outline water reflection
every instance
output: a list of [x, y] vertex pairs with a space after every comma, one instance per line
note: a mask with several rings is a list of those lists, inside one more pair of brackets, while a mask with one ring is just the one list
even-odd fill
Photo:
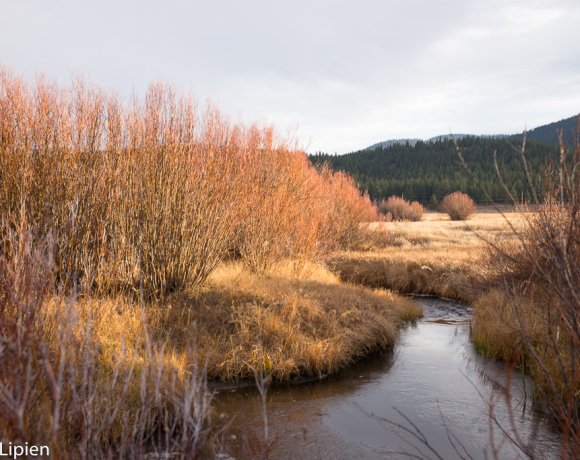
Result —
[[[489, 457], [490, 432], [487, 402], [495, 384], [498, 389], [509, 384], [512, 397], [509, 405], [502, 397], [494, 403], [494, 413], [501, 425], [509, 429], [510, 423], [509, 409], [513, 410], [512, 421], [522, 437], [531, 439], [549, 457], [557, 457], [558, 438], [545, 416], [533, 408], [524, 395], [521, 375], [508, 382], [503, 364], [487, 360], [476, 354], [473, 345], [469, 343], [468, 310], [454, 302], [430, 298], [416, 299], [424, 308], [425, 318], [405, 330], [395, 349], [369, 358], [321, 381], [295, 385], [273, 386], [268, 396], [268, 415], [275, 442], [271, 458], [342, 458], [346, 459], [407, 458], [402, 452], [433, 457], [428, 448], [400, 429], [393, 429], [392, 421], [413, 431], [411, 421], [442, 458], [459, 458], [449, 440], [448, 433], [460, 441], [473, 458]], [[241, 433], [261, 435], [263, 427], [256, 390], [249, 388], [220, 391], [215, 400], [218, 412], [224, 412], [228, 418], [236, 416], [233, 427]], [[516, 458], [518, 451], [508, 443], [502, 450], [501, 458]], [[494, 430], [496, 442], [502, 439], [497, 426]], [[444, 428], [442, 416], [449, 430]]]

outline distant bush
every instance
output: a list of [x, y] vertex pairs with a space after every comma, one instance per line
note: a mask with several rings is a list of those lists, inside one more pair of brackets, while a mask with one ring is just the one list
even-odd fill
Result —
[[446, 196], [440, 204], [440, 210], [450, 216], [451, 220], [466, 220], [470, 216], [476, 212], [476, 207], [475, 203], [468, 195], [458, 191]]
[[380, 201], [377, 206], [379, 213], [386, 215], [386, 216], [391, 215], [393, 221], [418, 221], [422, 220], [424, 209], [422, 205], [416, 201], [411, 203], [410, 203], [402, 197], [392, 196], [389, 199]]

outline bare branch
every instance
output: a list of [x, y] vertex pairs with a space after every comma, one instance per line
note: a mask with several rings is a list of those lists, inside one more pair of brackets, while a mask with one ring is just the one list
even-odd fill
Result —
[[508, 141], [507, 141], [510, 146], [519, 153], [522, 159], [526, 176], [530, 190], [532, 191], [532, 195], [534, 199], [535, 204], [539, 204], [539, 201], [528, 170], [527, 163], [525, 156], [525, 147], [526, 141], [527, 131], [524, 131], [524, 136], [523, 143], [521, 149], [519, 149], [514, 146]]
[[497, 174], [501, 184], [504, 189], [514, 204], [516, 204], [516, 201], [507, 187], [503, 181], [502, 176], [501, 176], [497, 161], [497, 150], [495, 150], [494, 153], [494, 162]]

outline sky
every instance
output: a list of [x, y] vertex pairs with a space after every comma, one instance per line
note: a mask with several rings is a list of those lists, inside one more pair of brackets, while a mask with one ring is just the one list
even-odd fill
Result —
[[128, 100], [133, 93], [144, 95], [151, 81], [163, 79], [185, 92], [191, 92], [201, 101], [210, 100], [235, 121], [274, 123], [282, 133], [292, 133], [306, 151], [344, 154], [389, 139], [431, 137], [447, 133], [494, 134], [513, 134], [580, 113], [580, 1], [442, 0], [323, 1], [311, 0], [114, 1], [0, 0], [0, 64], [31, 80], [41, 72], [63, 84], [70, 84], [72, 75], [82, 73], [94, 83], [115, 89]]

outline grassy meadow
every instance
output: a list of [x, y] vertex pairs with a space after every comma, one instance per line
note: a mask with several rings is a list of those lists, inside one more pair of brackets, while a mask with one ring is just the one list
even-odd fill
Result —
[[345, 281], [376, 288], [381, 287], [404, 293], [436, 295], [468, 302], [474, 301], [480, 294], [483, 288], [479, 283], [486, 269], [485, 249], [488, 241], [511, 238], [511, 231], [506, 222], [506, 218], [516, 225], [521, 216], [511, 210], [503, 215], [491, 212], [475, 214], [469, 221], [453, 221], [445, 214], [437, 212], [425, 213], [422, 222], [393, 222], [372, 224], [375, 231], [387, 234], [384, 245], [363, 252], [354, 250], [335, 253], [330, 263], [336, 273]]

